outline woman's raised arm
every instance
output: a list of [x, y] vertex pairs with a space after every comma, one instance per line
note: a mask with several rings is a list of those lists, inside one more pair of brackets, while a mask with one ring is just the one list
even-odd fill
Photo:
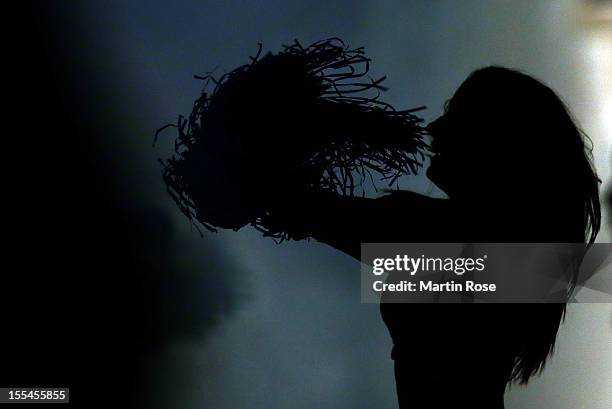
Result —
[[277, 207], [270, 212], [269, 222], [287, 232], [291, 238], [296, 240], [311, 238], [329, 245], [360, 260], [360, 244], [366, 242], [438, 242], [448, 227], [448, 200], [432, 198], [408, 191], [394, 191], [379, 198], [368, 198], [345, 196], [322, 192], [313, 192], [306, 194], [294, 195], [281, 206]]

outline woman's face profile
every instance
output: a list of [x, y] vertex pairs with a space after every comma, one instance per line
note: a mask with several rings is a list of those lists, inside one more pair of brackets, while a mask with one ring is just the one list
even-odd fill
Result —
[[442, 115], [428, 125], [427, 129], [432, 138], [431, 149], [434, 154], [431, 158], [429, 167], [427, 170], [427, 177], [450, 196], [452, 189], [452, 181], [449, 177], [453, 161], [453, 153], [444, 142], [448, 140], [451, 136], [447, 117]]
[[432, 140], [430, 149], [433, 153], [427, 175], [430, 180], [451, 197], [466, 193], [470, 190], [469, 185], [475, 181], [482, 166], [477, 164], [484, 158], [477, 151], [482, 148], [477, 146], [474, 132], [477, 122], [475, 117], [473, 125], [467, 126], [474, 110], [473, 102], [456, 95], [450, 100], [446, 102], [444, 114], [430, 123], [427, 128]]
[[515, 107], [522, 104], [522, 92], [513, 90], [512, 78], [508, 78], [504, 73], [493, 73], [485, 72], [485, 74], [473, 74], [461, 84], [450, 100], [446, 102], [443, 115], [431, 122], [426, 128], [432, 139], [430, 147], [433, 154], [426, 176], [451, 198], [460, 198], [469, 201], [486, 198], [503, 193], [502, 185], [508, 187], [514, 183], [517, 176], [514, 168], [518, 136], [515, 131], [520, 122], [514, 117]]

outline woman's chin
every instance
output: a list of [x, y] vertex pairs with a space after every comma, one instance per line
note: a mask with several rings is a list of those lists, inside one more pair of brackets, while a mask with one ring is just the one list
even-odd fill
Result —
[[436, 163], [436, 157], [431, 158], [431, 163], [429, 167], [427, 168], [426, 173], [427, 178], [431, 180], [432, 182], [440, 187], [440, 183], [442, 178], [440, 178], [440, 171], [439, 167]]
[[450, 189], [449, 183], [445, 183], [446, 178], [445, 178], [440, 174], [439, 167], [432, 163], [428, 168], [426, 174], [427, 178], [436, 185], [436, 186], [450, 197], [449, 187]]

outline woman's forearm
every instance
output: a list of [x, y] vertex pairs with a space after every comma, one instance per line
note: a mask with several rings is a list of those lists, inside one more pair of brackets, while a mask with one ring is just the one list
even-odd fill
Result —
[[444, 226], [445, 212], [447, 200], [434, 199], [411, 192], [398, 192], [374, 199], [368, 198], [343, 196], [325, 192], [310, 192], [292, 196], [271, 213], [273, 218], [292, 239], [299, 240], [309, 238], [325, 243], [358, 259], [360, 258], [360, 245], [364, 242], [394, 242], [431, 241]]

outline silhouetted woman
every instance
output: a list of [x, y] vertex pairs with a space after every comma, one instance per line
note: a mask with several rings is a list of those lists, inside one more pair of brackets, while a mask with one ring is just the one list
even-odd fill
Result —
[[[591, 164], [584, 138], [559, 98], [551, 89], [526, 74], [500, 67], [487, 67], [476, 71], [469, 76], [446, 104], [444, 114], [426, 127], [433, 139], [431, 149], [435, 154], [427, 171], [428, 177], [448, 195], [449, 199], [436, 199], [405, 191], [394, 191], [380, 198], [372, 199], [301, 187], [288, 187], [266, 204], [265, 219], [256, 219], [276, 232], [282, 230], [292, 239], [313, 238], [359, 259], [361, 242], [453, 242], [462, 243], [497, 242], [524, 242], [577, 243], [593, 241], [600, 227], [598, 180]], [[553, 350], [558, 329], [565, 313], [565, 304], [383, 304], [380, 311], [392, 337], [398, 398], [401, 408], [502, 408], [505, 389], [513, 381], [524, 383], [540, 372]], [[198, 218], [197, 207], [185, 202], [189, 217]], [[238, 203], [235, 190], [227, 206]], [[170, 175], [180, 174], [176, 167], [169, 166]], [[194, 187], [183, 181], [183, 191]]]
[[[550, 88], [523, 73], [499, 67], [488, 67], [473, 72], [446, 104], [445, 113], [427, 127], [433, 138], [431, 147], [435, 154], [427, 171], [428, 177], [450, 196], [448, 200], [434, 199], [407, 192], [395, 192], [378, 199], [320, 197], [305, 199], [285, 216], [299, 219], [308, 235], [360, 259], [360, 242], [515, 242], [576, 243], [593, 241], [600, 227], [598, 180], [592, 167], [583, 137], [561, 101]], [[557, 331], [565, 313], [565, 304], [383, 304], [380, 311], [394, 341], [393, 354], [400, 407], [463, 408], [481, 407], [502, 408], [505, 388], [510, 381], [525, 383], [541, 370], [553, 350]]]

